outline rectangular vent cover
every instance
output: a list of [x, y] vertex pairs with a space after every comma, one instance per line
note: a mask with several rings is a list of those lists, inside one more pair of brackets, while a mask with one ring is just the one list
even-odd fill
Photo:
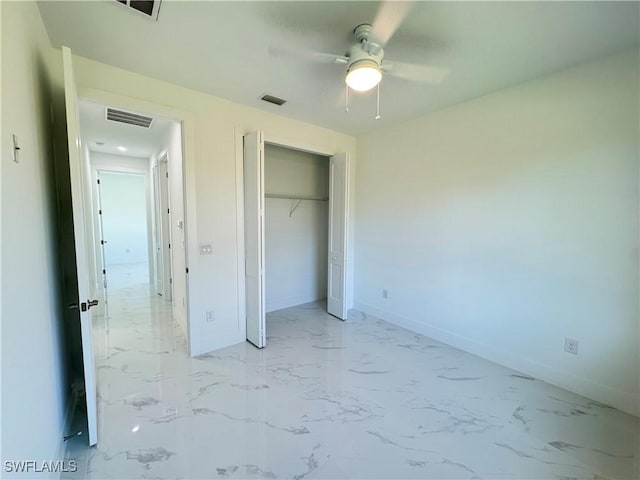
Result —
[[152, 125], [153, 118], [129, 112], [127, 112], [111, 108], [107, 108], [106, 112], [106, 116], [107, 120], [148, 128]]
[[120, 4], [133, 9], [157, 21], [158, 16], [160, 7], [161, 0], [116, 0], [116, 2]]
[[268, 94], [264, 94], [264, 95], [260, 97], [260, 99], [266, 102], [274, 104], [280, 106], [287, 102], [285, 100]]

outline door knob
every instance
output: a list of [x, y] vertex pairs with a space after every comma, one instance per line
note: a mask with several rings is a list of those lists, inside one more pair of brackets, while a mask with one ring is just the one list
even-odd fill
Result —
[[94, 307], [98, 305], [99, 301], [97, 299], [95, 300], [87, 300], [86, 304], [85, 302], [82, 302], [81, 305], [81, 311], [84, 312], [88, 311], [91, 307]]

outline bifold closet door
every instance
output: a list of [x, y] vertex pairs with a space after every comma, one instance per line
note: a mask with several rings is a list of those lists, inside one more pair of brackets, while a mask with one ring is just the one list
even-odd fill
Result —
[[327, 302], [327, 312], [343, 320], [347, 319], [346, 294], [347, 234], [348, 180], [349, 163], [348, 154], [343, 153], [330, 157], [329, 202], [328, 269]]
[[264, 257], [265, 248], [264, 229], [264, 141], [262, 132], [254, 132], [244, 136], [244, 212], [245, 234], [245, 281], [246, 303], [246, 338], [257, 347], [262, 349], [266, 344], [266, 337]]

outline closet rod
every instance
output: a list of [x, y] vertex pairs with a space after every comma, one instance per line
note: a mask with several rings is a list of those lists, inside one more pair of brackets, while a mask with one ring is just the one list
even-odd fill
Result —
[[296, 195], [274, 194], [265, 193], [265, 197], [270, 198], [277, 198], [297, 200], [302, 200], [323, 201], [328, 201], [328, 197], [320, 197], [310, 196]]

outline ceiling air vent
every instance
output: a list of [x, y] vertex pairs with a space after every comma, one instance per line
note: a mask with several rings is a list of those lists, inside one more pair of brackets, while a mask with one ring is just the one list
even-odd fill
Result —
[[106, 108], [106, 119], [113, 121], [142, 127], [149, 128], [154, 118], [133, 113], [115, 109], [111, 108]]
[[161, 0], [114, 0], [118, 3], [122, 5], [132, 9], [149, 17], [157, 21], [161, 2]]
[[265, 94], [260, 97], [260, 99], [266, 102], [280, 106], [287, 102], [286, 101], [286, 100], [267, 94]]

